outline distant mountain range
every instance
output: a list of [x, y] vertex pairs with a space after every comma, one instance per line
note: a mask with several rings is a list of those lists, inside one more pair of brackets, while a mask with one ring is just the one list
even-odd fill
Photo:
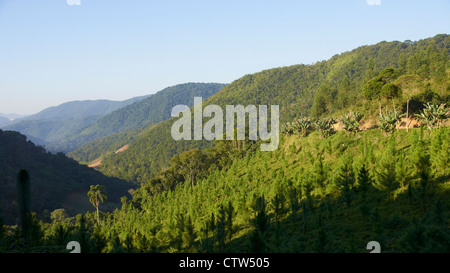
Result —
[[25, 135], [32, 140], [35, 144], [42, 145], [48, 145], [54, 142], [60, 141], [68, 137], [96, 121], [100, 117], [117, 109], [148, 97], [149, 96], [141, 96], [122, 101], [100, 100], [71, 101], [60, 105], [47, 108], [36, 114], [15, 120], [6, 125], [1, 129], [8, 130], [17, 131]]
[[6, 118], [8, 117], [0, 116], [0, 127], [4, 126], [10, 123], [11, 122], [10, 119]]
[[176, 105], [183, 104], [193, 106], [193, 96], [200, 96], [204, 98], [208, 98], [221, 90], [227, 84], [211, 83], [186, 83], [165, 88], [151, 96], [113, 111], [103, 116], [88, 126], [60, 142], [52, 144], [48, 146], [51, 150], [57, 150], [67, 152], [72, 151], [83, 144], [101, 137], [108, 136], [113, 134], [144, 127], [170, 118], [171, 109]]
[[0, 117], [4, 117], [9, 119], [11, 121], [18, 119], [23, 118], [29, 115], [23, 115], [12, 113], [7, 114], [1, 113], [0, 112]]
[[13, 122], [18, 119], [26, 117], [28, 115], [21, 115], [13, 113], [6, 114], [0, 113], [0, 127], [2, 127], [7, 125]]
[[102, 100], [94, 100], [72, 101], [61, 104], [57, 106], [50, 107], [43, 110], [36, 114], [20, 119], [21, 120], [63, 120], [72, 118], [73, 119], [83, 118], [91, 116], [101, 116], [109, 113], [115, 110], [125, 106], [141, 100], [149, 96], [140, 96], [129, 99], [122, 101]]
[[4, 130], [17, 131], [25, 135], [35, 144], [45, 146], [47, 150], [54, 152], [70, 152], [85, 143], [110, 134], [122, 132], [130, 129], [134, 129], [170, 118], [170, 109], [177, 104], [190, 104], [194, 96], [209, 97], [223, 88], [226, 84], [206, 83], [188, 83], [169, 87], [153, 95], [136, 97], [123, 101], [99, 100], [73, 101], [56, 106], [47, 108], [36, 114], [10, 122], [5, 119], [0, 119], [0, 126]]

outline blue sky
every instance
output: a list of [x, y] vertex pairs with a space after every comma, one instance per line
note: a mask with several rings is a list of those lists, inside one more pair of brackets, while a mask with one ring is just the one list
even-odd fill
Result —
[[229, 83], [247, 74], [270, 68], [303, 63], [308, 64], [330, 58], [334, 55], [364, 45], [385, 41], [419, 40], [450, 31], [450, 0], [413, 1], [395, 0], [347, 0], [343, 1], [259, 0], [166, 0], [162, 1], [112, 0], [80, 0], [80, 5], [68, 5], [67, 0], [0, 0], [0, 113], [32, 114], [50, 106], [73, 100], [98, 99], [122, 100], [132, 97], [154, 93], [168, 86], [188, 82], [214, 82]]

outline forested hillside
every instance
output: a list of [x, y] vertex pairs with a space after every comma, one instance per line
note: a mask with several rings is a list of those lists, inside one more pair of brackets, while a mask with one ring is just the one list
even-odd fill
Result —
[[[382, 252], [450, 252], [450, 194], [449, 67], [450, 35], [438, 35], [418, 42], [385, 42], [357, 48], [313, 65], [299, 65], [272, 69], [239, 78], [202, 103], [204, 108], [207, 104], [230, 105], [280, 105], [280, 142], [277, 150], [268, 153], [260, 150], [261, 140], [201, 141], [173, 141], [170, 131], [174, 118], [132, 131], [123, 132], [85, 147], [83, 158], [93, 158], [88, 149], [94, 149], [93, 154], [103, 154], [102, 164], [97, 168], [104, 174], [137, 183], [131, 198], [121, 197], [121, 207], [112, 212], [101, 202], [96, 206], [99, 212], [90, 212], [71, 217], [60, 215], [51, 219], [35, 219], [34, 233], [25, 237], [28, 244], [19, 243], [30, 228], [0, 227], [0, 252], [65, 252], [68, 240], [80, 242], [82, 252], [308, 252], [367, 252], [368, 241], [379, 241]], [[89, 197], [109, 196], [110, 183], [103, 188], [91, 187]], [[131, 144], [124, 152], [112, 153], [107, 143], [125, 144]]]
[[[203, 107], [209, 104], [217, 104], [223, 107], [228, 104], [235, 105], [280, 105], [280, 122], [290, 121], [302, 117], [320, 118], [329, 116], [340, 117], [350, 110], [361, 112], [368, 119], [378, 119], [379, 107], [393, 111], [393, 105], [398, 112], [406, 113], [408, 99], [410, 103], [409, 114], [417, 113], [428, 102], [440, 103], [449, 102], [448, 66], [450, 43], [450, 35], [439, 35], [415, 42], [410, 41], [400, 42], [382, 42], [375, 45], [360, 47], [354, 50], [337, 55], [326, 61], [319, 62], [313, 65], [298, 65], [267, 70], [254, 74], [245, 76], [233, 82], [209, 99], [203, 102]], [[141, 183], [153, 177], [161, 170], [168, 167], [172, 156], [188, 149], [210, 147], [213, 143], [204, 141], [174, 141], [169, 131], [175, 119], [171, 119], [154, 127], [134, 142], [126, 151], [119, 154], [113, 154], [103, 159], [100, 171], [108, 175], [115, 176], [129, 181]]]
[[[339, 132], [325, 139], [316, 132], [306, 137], [284, 135], [280, 149], [272, 153], [254, 151], [249, 144], [249, 149], [244, 152], [231, 146], [223, 147], [219, 146], [202, 154], [190, 150], [173, 159], [173, 168], [161, 173], [160, 177], [142, 185], [131, 202], [125, 202], [121, 210], [114, 215], [121, 220], [114, 223], [105, 218], [105, 225], [127, 227], [116, 235], [124, 241], [131, 234], [137, 234], [129, 247], [137, 251], [144, 251], [155, 248], [161, 251], [183, 251], [294, 252], [364, 252], [366, 243], [372, 240], [380, 242], [384, 252], [448, 252], [450, 244], [449, 219], [450, 191], [448, 146], [450, 142], [448, 129], [443, 128], [427, 132], [416, 129], [407, 133], [403, 130], [388, 137], [380, 130], [365, 131], [356, 135]], [[195, 181], [184, 178], [194, 160], [203, 163]], [[172, 171], [176, 174], [168, 175]]]
[[[449, 211], [450, 202], [449, 155], [450, 134], [446, 127], [432, 130], [412, 129], [407, 133], [404, 129], [387, 136], [382, 130], [368, 130], [356, 134], [340, 131], [325, 138], [317, 131], [305, 136], [283, 134], [280, 147], [276, 152], [260, 152], [258, 143], [246, 141], [246, 149], [238, 148], [230, 142], [220, 142], [214, 148], [203, 151], [193, 150], [182, 153], [171, 160], [172, 166], [157, 177], [142, 184], [131, 200], [123, 197], [121, 210], [101, 214], [101, 225], [97, 224], [95, 214], [89, 213], [72, 218], [62, 218], [49, 223], [42, 223], [41, 233], [33, 239], [33, 248], [16, 247], [16, 251], [30, 251], [44, 247], [52, 251], [65, 251], [64, 241], [76, 240], [82, 242], [84, 252], [346, 252], [366, 252], [366, 243], [375, 240], [381, 244], [382, 252], [450, 252]], [[7, 246], [15, 237], [5, 237]], [[192, 174], [192, 166], [199, 166]]]
[[106, 190], [109, 197], [106, 206], [112, 210], [120, 202], [120, 198], [127, 195], [131, 185], [120, 179], [106, 177], [100, 173], [85, 166], [81, 166], [77, 162], [61, 153], [53, 154], [46, 152], [44, 148], [35, 145], [18, 132], [0, 130], [0, 214], [6, 224], [17, 224], [19, 219], [16, 184], [17, 175], [22, 168], [29, 172], [31, 193], [31, 211], [36, 212], [40, 218], [57, 209], [65, 209], [70, 216], [79, 213], [83, 213], [94, 208], [89, 202], [86, 194], [89, 189], [90, 185], [98, 184], [106, 186]]
[[[169, 118], [172, 107], [181, 104], [191, 106], [193, 105], [193, 98], [196, 96], [202, 97], [206, 99], [215, 94], [227, 85], [224, 84], [214, 83], [185, 83], [166, 88], [160, 91], [148, 98], [117, 110], [101, 118], [96, 122], [90, 126], [84, 129], [78, 134], [66, 140], [65, 143], [85, 143], [96, 139], [102, 137], [123, 132], [127, 132], [121, 135], [121, 140], [125, 134], [127, 137], [125, 142], [121, 141], [119, 145], [129, 144], [132, 139], [132, 130], [140, 131], [143, 127], [163, 121]], [[106, 138], [86, 144], [69, 155], [79, 161], [92, 161], [107, 151], [112, 152], [119, 148], [117, 144], [118, 138], [116, 134], [110, 138]], [[105, 142], [116, 149], [105, 149]], [[102, 147], [96, 147], [98, 142]]]

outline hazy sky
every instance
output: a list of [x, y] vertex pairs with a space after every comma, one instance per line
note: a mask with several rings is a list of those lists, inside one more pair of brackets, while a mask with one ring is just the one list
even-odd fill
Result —
[[156, 92], [168, 86], [188, 82], [212, 82], [229, 83], [247, 74], [270, 68], [302, 63], [307, 64], [327, 59], [334, 55], [364, 45], [385, 41], [419, 40], [450, 31], [450, 0], [340, 0], [319, 1], [283, 0], [177, 0], [79, 0], [81, 5], [68, 5], [77, 0], [0, 0], [0, 113], [33, 114], [45, 108], [71, 100], [102, 99], [120, 100]]

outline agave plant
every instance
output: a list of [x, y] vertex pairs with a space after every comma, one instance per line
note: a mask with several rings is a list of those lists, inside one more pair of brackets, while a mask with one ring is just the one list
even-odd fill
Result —
[[380, 113], [379, 118], [380, 124], [380, 128], [385, 132], [389, 134], [389, 133], [393, 133], [395, 130], [396, 126], [402, 117], [406, 115], [404, 114], [398, 114], [395, 112], [388, 112], [384, 115]]
[[298, 133], [299, 135], [303, 137], [307, 135], [311, 130], [313, 125], [313, 121], [309, 118], [305, 117], [295, 120], [293, 123], [294, 132]]
[[294, 127], [293, 129], [292, 123], [288, 122], [284, 123], [283, 123], [280, 129], [281, 129], [281, 132], [288, 135], [292, 135], [294, 132]]
[[341, 121], [343, 122], [344, 126], [344, 130], [350, 133], [356, 134], [356, 133], [360, 131], [359, 128], [359, 123], [361, 120], [363, 116], [361, 113], [357, 112], [350, 112], [343, 117], [342, 117]]
[[315, 122], [315, 126], [319, 131], [321, 133], [322, 137], [326, 137], [331, 136], [334, 132], [333, 124], [338, 123], [336, 122], [338, 121], [333, 118], [324, 118], [326, 119], [319, 120]]
[[445, 103], [444, 103], [440, 105], [427, 103], [422, 111], [418, 114], [416, 114], [416, 118], [417, 116], [421, 122], [421, 123], [426, 125], [427, 129], [431, 130], [437, 126], [442, 126], [443, 121], [448, 118], [449, 118], [450, 113], [450, 109], [448, 107], [447, 108]]
[[438, 126], [441, 127], [444, 120], [448, 119], [450, 116], [450, 107], [449, 109], [446, 105], [446, 103], [444, 103], [435, 108], [433, 114], [438, 121]]

